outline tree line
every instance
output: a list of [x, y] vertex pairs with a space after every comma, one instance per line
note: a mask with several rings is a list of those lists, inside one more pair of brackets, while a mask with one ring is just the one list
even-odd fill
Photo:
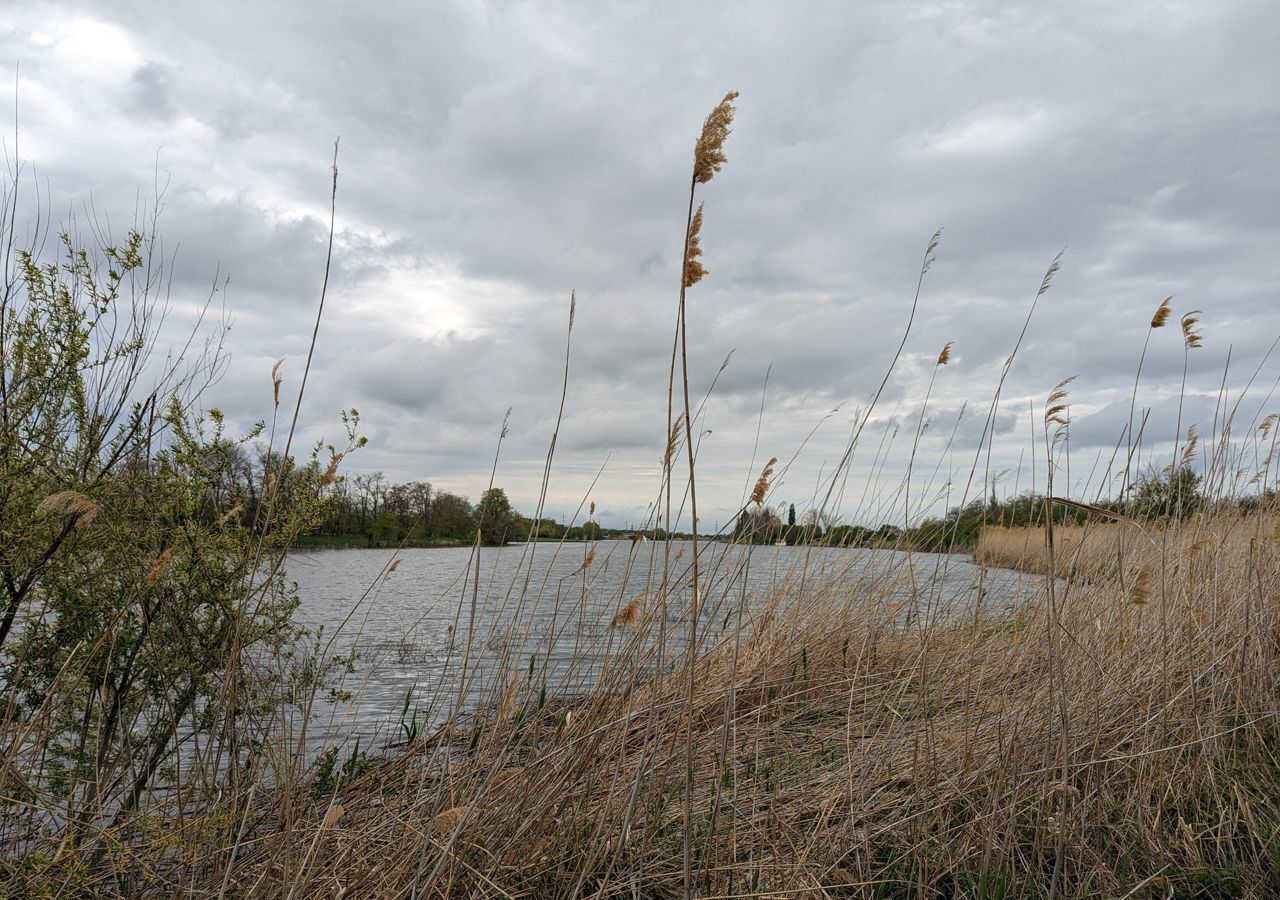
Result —
[[[1138, 519], [1183, 519], [1194, 513], [1204, 501], [1200, 475], [1186, 465], [1176, 470], [1150, 471], [1136, 480], [1123, 497], [1086, 504], [1049, 502], [1044, 495], [1030, 490], [1000, 501], [995, 496], [981, 497], [950, 509], [945, 515], [928, 518], [912, 528], [887, 523], [874, 527], [841, 523], [838, 516], [819, 510], [809, 510], [797, 520], [795, 504], [783, 504], [775, 509], [764, 506], [753, 506], [740, 511], [731, 535], [735, 541], [758, 544], [798, 544], [821, 543], [832, 546], [877, 547], [896, 546], [941, 552], [972, 549], [984, 526], [1041, 527], [1051, 514], [1055, 525], [1082, 524], [1091, 514], [1085, 507]], [[1241, 498], [1238, 503], [1242, 508], [1267, 501], [1267, 495]]]

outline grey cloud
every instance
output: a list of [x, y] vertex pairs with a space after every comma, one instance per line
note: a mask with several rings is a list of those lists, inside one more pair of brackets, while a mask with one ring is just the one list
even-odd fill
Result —
[[[260, 416], [270, 361], [284, 355], [291, 386], [305, 354], [324, 265], [331, 143], [340, 134], [337, 250], [308, 407], [307, 437], [337, 433], [328, 418], [341, 406], [358, 406], [376, 440], [357, 465], [394, 475], [480, 482], [506, 407], [515, 409], [501, 468], [520, 487], [536, 484], [558, 407], [568, 291], [578, 289], [579, 307], [560, 451], [566, 487], [551, 500], [561, 510], [607, 452], [620, 475], [602, 509], [641, 509], [661, 444], [692, 143], [703, 116], [729, 87], [743, 91], [726, 169], [703, 189], [706, 280], [688, 292], [691, 392], [698, 403], [728, 351], [736, 350], [705, 410], [706, 509], [730, 515], [753, 448], [765, 371], [772, 365], [760, 445], [784, 458], [838, 404], [787, 478], [795, 491], [840, 457], [853, 417], [873, 396], [902, 337], [927, 238], [947, 226], [905, 350], [875, 413], [911, 432], [931, 377], [927, 463], [963, 468], [1047, 264], [1066, 245], [1062, 271], [1038, 308], [1003, 389], [993, 461], [1008, 469], [1029, 452], [1029, 411], [1059, 379], [1075, 373], [1073, 445], [1095, 451], [1116, 440], [1116, 406], [1131, 388], [1151, 312], [1170, 293], [1178, 313], [1203, 308], [1205, 347], [1186, 358], [1189, 398], [1214, 392], [1231, 351], [1228, 390], [1240, 391], [1280, 330], [1276, 316], [1280, 130], [1278, 20], [1261, 0], [1231, 6], [1091, 3], [1071, 9], [975, 0], [912, 11], [891, 3], [732, 8], [691, 23], [678, 6], [382, 3], [353, 17], [342, 5], [321, 4], [304, 17], [270, 7], [219, 6], [138, 20], [125, 4], [81, 5], [71, 19], [125, 23], [94, 64], [117, 74], [90, 84], [33, 40], [39, 9], [0, 38], [50, 103], [22, 112], [24, 131], [63, 207], [92, 193], [96, 208], [131, 211], [158, 169], [171, 180], [160, 228], [176, 256], [175, 303], [191, 305], [224, 273], [236, 363], [218, 386], [219, 401], [247, 421]], [[1168, 400], [1181, 389], [1184, 354], [1175, 325], [1151, 336], [1139, 393], [1162, 434]], [[910, 448], [900, 434], [880, 477], [892, 482]], [[946, 341], [956, 341], [952, 364], [934, 374], [933, 359]], [[968, 404], [949, 457], [941, 457], [956, 413]], [[1265, 396], [1280, 364], [1273, 358], [1257, 378]]]
[[137, 68], [130, 79], [130, 91], [128, 111], [147, 117], [153, 117], [167, 122], [175, 115], [177, 108], [172, 93], [173, 74], [170, 68], [158, 62], [147, 62]]

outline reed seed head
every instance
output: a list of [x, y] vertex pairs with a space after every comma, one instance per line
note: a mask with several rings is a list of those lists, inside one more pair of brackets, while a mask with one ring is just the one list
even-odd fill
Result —
[[951, 358], [951, 350], [954, 344], [954, 341], [949, 341], [942, 349], [937, 358], [936, 366], [944, 366], [948, 364]]
[[610, 628], [633, 627], [638, 623], [640, 614], [645, 604], [645, 595], [639, 595], [627, 603], [611, 620]]
[[772, 457], [768, 462], [762, 471], [755, 485], [749, 501], [757, 505], [762, 505], [769, 489], [770, 480], [773, 474], [777, 459], [776, 457]]
[[1263, 419], [1258, 428], [1258, 432], [1262, 440], [1266, 440], [1272, 430], [1280, 419], [1280, 413], [1272, 413]]
[[700, 245], [700, 232], [703, 220], [703, 207], [700, 203], [691, 221], [686, 247], [683, 271], [683, 284], [685, 288], [691, 287], [703, 278], [708, 272], [697, 259], [702, 253]]
[[163, 550], [153, 564], [145, 578], [145, 583], [146, 587], [150, 588], [154, 586], [165, 571], [172, 556], [172, 548], [170, 547]]
[[333, 455], [329, 464], [321, 479], [321, 486], [330, 486], [336, 479], [336, 475], [338, 467], [344, 455], [343, 453], [338, 453]]
[[1129, 592], [1129, 602], [1133, 605], [1138, 606], [1145, 605], [1150, 599], [1152, 575], [1150, 566], [1143, 566], [1139, 571]]
[[1184, 337], [1184, 344], [1187, 349], [1192, 349], [1201, 347], [1202, 335], [1195, 330], [1199, 322], [1200, 310], [1193, 310], [1185, 314], [1181, 319], [1181, 326]]
[[693, 170], [693, 179], [695, 183], [707, 183], [718, 173], [727, 160], [723, 147], [730, 132], [735, 112], [733, 102], [740, 95], [735, 91], [730, 91], [707, 117], [695, 146], [695, 158]]
[[272, 366], [271, 375], [273, 386], [273, 403], [277, 408], [279, 405], [280, 390], [282, 383], [282, 376], [279, 371], [285, 359], [281, 358]]
[[1039, 297], [1046, 293], [1050, 288], [1054, 277], [1061, 267], [1061, 259], [1065, 251], [1060, 251], [1055, 257], [1046, 271], [1040, 288], [1037, 295]]
[[921, 274], [927, 274], [936, 258], [936, 251], [939, 245], [943, 229], [939, 228], [933, 234], [927, 247], [922, 266]]
[[1157, 309], [1151, 320], [1150, 327], [1156, 329], [1163, 327], [1167, 322], [1171, 314], [1171, 302], [1172, 296], [1165, 298], [1161, 303]]
[[1182, 467], [1189, 467], [1194, 459], [1199, 440], [1195, 424], [1192, 424], [1188, 429], [1186, 444], [1182, 452], [1181, 459], [1181, 463]]
[[55, 493], [44, 498], [37, 506], [36, 511], [37, 516], [60, 515], [75, 517], [76, 524], [90, 525], [101, 511], [100, 506], [87, 496], [76, 491], [69, 490]]
[[681, 424], [678, 420], [672, 423], [662, 460], [664, 470], [670, 467], [675, 455], [678, 444]]
[[1071, 423], [1067, 413], [1068, 405], [1065, 401], [1069, 394], [1067, 387], [1078, 376], [1070, 376], [1057, 384], [1047, 397], [1044, 417], [1045, 425], [1054, 424], [1064, 427]]
[[332, 828], [345, 815], [345, 808], [340, 804], [334, 804], [327, 812], [322, 822], [322, 828]]
[[432, 832], [437, 835], [444, 835], [453, 832], [469, 810], [466, 806], [457, 806], [445, 810], [435, 816], [432, 822]]

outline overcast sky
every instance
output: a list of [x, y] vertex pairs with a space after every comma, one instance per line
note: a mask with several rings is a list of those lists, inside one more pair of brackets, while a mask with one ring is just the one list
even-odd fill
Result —
[[606, 525], [640, 524], [656, 494], [692, 148], [704, 117], [728, 90], [741, 91], [725, 169], [703, 189], [705, 280], [689, 291], [690, 369], [695, 406], [732, 350], [700, 422], [699, 507], [705, 527], [730, 519], [766, 458], [796, 459], [771, 498], [806, 508], [832, 471], [902, 339], [929, 235], [945, 226], [906, 348], [859, 440], [840, 508], [851, 521], [900, 521], [902, 481], [939, 349], [956, 342], [929, 395], [911, 492], [955, 503], [970, 472], [995, 386], [1050, 261], [1065, 247], [1061, 270], [1037, 308], [1002, 395], [991, 467], [1004, 494], [1044, 479], [1042, 405], [1053, 385], [1072, 374], [1071, 490], [1094, 494], [1127, 421], [1136, 364], [1152, 312], [1171, 294], [1176, 321], [1152, 335], [1137, 405], [1149, 409], [1143, 462], [1169, 462], [1185, 356], [1176, 316], [1202, 308], [1203, 348], [1190, 352], [1182, 422], [1209, 431], [1223, 374], [1232, 401], [1258, 372], [1238, 414], [1240, 431], [1276, 407], [1280, 360], [1266, 353], [1280, 333], [1280, 15], [1274, 1], [1171, 3], [490, 3], [227, 3], [22, 3], [0, 21], [3, 109], [17, 109], [19, 156], [58, 220], [91, 208], [119, 231], [164, 182], [160, 228], [172, 265], [175, 326], [223, 275], [232, 366], [206, 397], [242, 428], [270, 412], [272, 363], [284, 356], [286, 400], [300, 379], [323, 273], [333, 139], [341, 135], [335, 268], [302, 417], [306, 439], [340, 438], [339, 408], [357, 406], [370, 442], [347, 471], [383, 471], [393, 480], [424, 479], [475, 499], [485, 489], [505, 410], [513, 410], [496, 477], [520, 510], [532, 512], [559, 402], [570, 291], [578, 293], [568, 391], [547, 507], [559, 519], [593, 498]]

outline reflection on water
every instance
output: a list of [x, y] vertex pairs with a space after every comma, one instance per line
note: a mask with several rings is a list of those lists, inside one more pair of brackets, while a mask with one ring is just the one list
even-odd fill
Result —
[[[386, 550], [344, 549], [290, 554], [287, 569], [303, 600], [297, 618], [332, 639], [335, 652], [357, 651], [354, 669], [341, 686], [354, 694], [349, 702], [325, 704], [315, 734], [317, 739], [355, 733], [395, 738], [408, 696], [410, 713], [426, 728], [445, 720], [453, 709], [492, 702], [513, 679], [534, 691], [575, 692], [597, 683], [605, 666], [632, 640], [652, 648], [661, 638], [666, 647], [656, 666], [683, 649], [691, 596], [689, 570], [692, 545], [603, 541], [596, 544], [546, 544], [485, 548], [476, 555], [471, 548]], [[979, 569], [966, 557], [881, 550], [712, 544], [700, 546], [701, 592], [700, 634], [708, 644], [773, 603], [784, 607], [795, 601], [849, 606], [893, 602], [904, 625], [972, 607], [980, 592], [984, 608], [995, 615], [1029, 600], [1040, 582], [1006, 570]], [[616, 615], [635, 599], [647, 616], [642, 635], [610, 626]], [[669, 575], [664, 616], [659, 604], [664, 558]]]

